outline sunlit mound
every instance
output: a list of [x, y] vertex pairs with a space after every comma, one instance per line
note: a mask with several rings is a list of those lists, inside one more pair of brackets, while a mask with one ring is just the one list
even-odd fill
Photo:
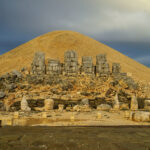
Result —
[[150, 82], [150, 69], [147, 67], [135, 61], [115, 50], [93, 39], [79, 33], [71, 31], [55, 31], [43, 35], [36, 38], [22, 45], [21, 45], [14, 49], [0, 56], [0, 74], [3, 74], [10, 71], [15, 69], [17, 70], [22, 68], [23, 67], [30, 67], [34, 54], [38, 51], [42, 51], [45, 52], [46, 57], [49, 58], [57, 58], [61, 60], [63, 63], [64, 56], [64, 52], [68, 50], [76, 50], [79, 58], [79, 62], [81, 62], [81, 57], [84, 56], [92, 56], [95, 64], [95, 59], [97, 54], [106, 54], [110, 65], [114, 62], [120, 63], [122, 68], [122, 72], [126, 72], [132, 74], [134, 78], [136, 78], [139, 80], [145, 80], [149, 82]]

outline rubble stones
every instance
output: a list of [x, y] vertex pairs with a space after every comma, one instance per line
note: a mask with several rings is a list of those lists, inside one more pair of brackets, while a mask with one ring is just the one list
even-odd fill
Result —
[[42, 52], [36, 52], [32, 63], [31, 66], [31, 70], [32, 74], [35, 74], [40, 75], [45, 74], [45, 54]]
[[97, 106], [97, 110], [104, 111], [109, 111], [112, 107], [110, 105], [106, 104], [102, 104]]
[[131, 100], [130, 109], [133, 110], [138, 110], [138, 103], [137, 99], [135, 95], [133, 95]]

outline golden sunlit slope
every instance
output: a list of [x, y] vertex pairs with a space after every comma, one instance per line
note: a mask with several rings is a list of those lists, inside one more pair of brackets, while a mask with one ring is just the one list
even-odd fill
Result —
[[43, 35], [36, 38], [0, 56], [0, 74], [5, 74], [3, 73], [9, 72], [14, 69], [21, 69], [21, 68], [26, 66], [30, 66], [31, 63], [35, 52], [40, 51], [41, 51], [45, 52], [46, 56], [46, 58], [59, 58], [62, 62], [63, 60], [64, 52], [67, 50], [76, 50], [78, 54], [79, 58], [79, 62], [81, 62], [81, 57], [84, 56], [93, 56], [94, 64], [95, 62], [95, 58], [97, 54], [107, 54], [108, 60], [110, 64], [113, 62], [117, 62], [121, 64], [123, 73], [124, 72], [129, 72], [133, 74], [133, 76], [140, 80], [143, 80], [150, 81], [150, 69], [147, 67], [133, 60], [128, 57], [109, 47], [95, 40], [76, 32], [70, 31], [55, 31]]

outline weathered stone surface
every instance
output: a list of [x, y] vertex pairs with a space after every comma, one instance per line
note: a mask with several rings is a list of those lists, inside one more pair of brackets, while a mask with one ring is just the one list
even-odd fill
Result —
[[23, 96], [21, 103], [21, 110], [24, 111], [31, 111], [31, 109], [28, 105], [28, 103], [25, 96]]
[[138, 103], [137, 99], [135, 95], [133, 95], [131, 100], [130, 109], [133, 110], [138, 110]]
[[4, 92], [0, 91], [0, 99], [4, 98], [6, 95]]
[[115, 110], [119, 110], [120, 106], [118, 96], [117, 92], [114, 98], [114, 102], [113, 109]]
[[112, 66], [112, 73], [115, 74], [119, 74], [121, 71], [121, 67], [119, 63], [113, 63]]
[[63, 104], [59, 104], [58, 106], [58, 110], [59, 112], [63, 112], [64, 108], [64, 105]]
[[150, 121], [150, 113], [148, 112], [135, 112], [133, 115], [133, 120], [136, 121], [140, 121], [138, 122], [142, 121], [140, 122], [146, 122]]
[[91, 108], [87, 105], [76, 105], [73, 107], [73, 111], [82, 112], [90, 112], [91, 110]]
[[67, 51], [66, 53], [65, 51], [64, 58], [64, 70], [66, 75], [77, 75], [79, 70], [78, 67], [78, 57], [76, 52], [74, 51]]
[[109, 111], [112, 107], [110, 105], [106, 104], [102, 104], [97, 106], [97, 110], [104, 111]]
[[81, 105], [89, 105], [89, 100], [87, 99], [82, 99], [81, 101]]
[[44, 102], [45, 106], [44, 104], [45, 111], [53, 110], [54, 106], [54, 100], [52, 99], [46, 99]]
[[145, 100], [144, 103], [144, 109], [146, 110], [150, 110], [150, 100]]
[[123, 103], [121, 103], [120, 106], [120, 110], [128, 110], [129, 108], [129, 104]]
[[94, 68], [92, 58], [91, 56], [84, 56], [83, 55], [82, 60], [81, 72], [86, 74], [90, 75], [94, 74]]
[[57, 75], [61, 74], [61, 65], [59, 60], [49, 59], [48, 58], [48, 63], [46, 69], [46, 73], [50, 75]]
[[31, 70], [32, 74], [39, 74], [37, 75], [45, 74], [45, 54], [42, 52], [36, 52], [32, 63], [31, 66]]
[[15, 74], [18, 78], [22, 78], [22, 74], [18, 71], [17, 70], [14, 70], [11, 72], [14, 76]]
[[109, 65], [107, 62], [106, 55], [104, 54], [99, 54], [101, 55], [97, 55], [96, 58], [96, 74], [99, 76], [108, 76], [110, 74]]

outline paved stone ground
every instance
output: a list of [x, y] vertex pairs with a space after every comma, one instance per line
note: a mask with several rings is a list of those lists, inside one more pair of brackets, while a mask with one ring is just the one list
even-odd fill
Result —
[[0, 128], [0, 150], [150, 150], [150, 128], [146, 128], [142, 127], [143, 128], [135, 127], [2, 127], [4, 128]]

